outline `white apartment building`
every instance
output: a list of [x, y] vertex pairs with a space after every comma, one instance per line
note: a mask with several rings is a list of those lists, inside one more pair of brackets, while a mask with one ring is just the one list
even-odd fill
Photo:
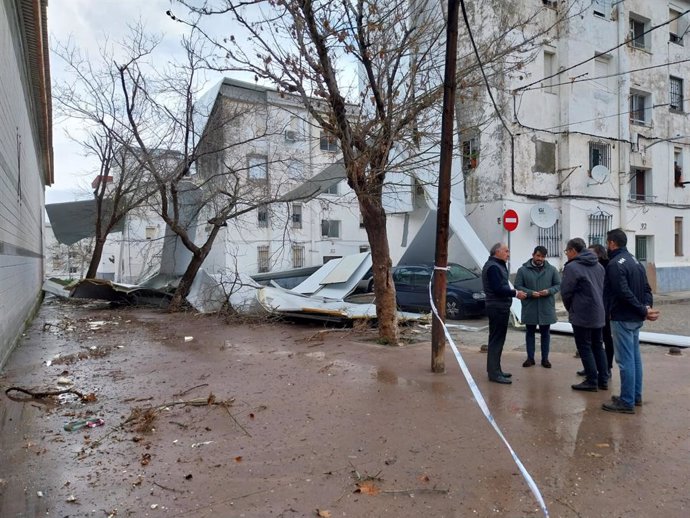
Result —
[[41, 300], [43, 277], [43, 228], [44, 188], [53, 183], [52, 120], [46, 15], [47, 0], [1, 0], [0, 5], [0, 111], [0, 366], [2, 366]]
[[[249, 274], [320, 265], [331, 259], [368, 250], [367, 235], [362, 225], [356, 197], [343, 178], [344, 172], [335, 166], [333, 175], [325, 174], [331, 181], [323, 180], [325, 170], [337, 161], [340, 155], [337, 143], [316, 125], [303, 106], [299, 98], [257, 85], [226, 78], [211, 92], [216, 109], [238, 109], [243, 113], [223, 128], [222, 140], [229, 144], [223, 156], [199, 164], [199, 174], [203, 177], [216, 173], [222, 161], [244, 164], [247, 181], [260, 185], [272, 196], [283, 196], [301, 186], [314, 186], [304, 190], [304, 199], [293, 199], [250, 211], [239, 217], [228, 221], [228, 226], [220, 233], [203, 267], [211, 273], [237, 271]], [[204, 228], [199, 225], [200, 237], [204, 237]], [[233, 142], [247, 142], [240, 146], [233, 146]], [[251, 135], [262, 135], [253, 141]], [[317, 194], [316, 198], [305, 194]], [[312, 182], [314, 176], [320, 180]]]
[[[650, 282], [657, 293], [690, 289], [690, 184], [682, 183], [690, 180], [690, 101], [690, 2], [683, 0], [562, 0], [554, 1], [522, 0], [524, 14], [540, 11], [532, 35], [542, 29], [553, 27], [534, 39], [540, 46], [525, 66], [499, 77], [491, 77], [492, 89], [507, 128], [497, 119], [478, 128], [475, 123], [495, 110], [485, 92], [478, 99], [458, 101], [467, 218], [488, 247], [496, 241], [509, 241], [512, 251], [512, 274], [529, 256], [538, 243], [547, 246], [552, 264], [562, 266], [564, 245], [571, 237], [582, 237], [588, 243], [604, 242], [607, 230], [621, 226], [629, 236], [628, 248], [647, 266]], [[508, 208], [516, 211], [519, 221], [517, 229], [508, 234], [501, 219]], [[481, 42], [486, 33], [475, 35]]]

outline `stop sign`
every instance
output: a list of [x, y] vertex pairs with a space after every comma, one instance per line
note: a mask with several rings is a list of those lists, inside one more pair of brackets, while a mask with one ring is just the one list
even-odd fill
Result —
[[516, 230], [518, 223], [518, 214], [513, 209], [509, 209], [504, 212], [503, 218], [503, 225], [505, 229], [509, 232]]

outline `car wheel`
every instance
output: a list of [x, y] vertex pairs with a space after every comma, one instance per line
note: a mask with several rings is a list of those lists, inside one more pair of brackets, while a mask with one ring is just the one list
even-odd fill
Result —
[[463, 317], [464, 312], [460, 303], [458, 299], [453, 296], [447, 296], [446, 301], [446, 318], [452, 320], [457, 320]]
[[368, 282], [367, 292], [371, 292], [370, 293], [374, 291], [374, 283], [373, 278]]

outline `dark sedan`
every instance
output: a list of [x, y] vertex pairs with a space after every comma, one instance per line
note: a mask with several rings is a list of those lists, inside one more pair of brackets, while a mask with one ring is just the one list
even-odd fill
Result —
[[[485, 315], [485, 298], [481, 278], [470, 270], [458, 264], [451, 263], [447, 272], [446, 311], [446, 318], [452, 320]], [[431, 311], [429, 296], [429, 284], [433, 269], [433, 265], [406, 265], [393, 268], [393, 280], [395, 285], [397, 304], [401, 309]]]

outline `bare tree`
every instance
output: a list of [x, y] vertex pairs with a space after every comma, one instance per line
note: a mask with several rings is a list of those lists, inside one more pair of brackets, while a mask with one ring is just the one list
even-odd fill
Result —
[[[147, 33], [141, 25], [134, 25], [128, 38], [119, 45], [116, 52], [101, 53], [100, 69], [87, 60], [79, 61], [84, 65], [75, 76], [84, 83], [75, 86], [63, 102], [71, 114], [88, 123], [102, 139], [91, 139], [89, 149], [101, 159], [102, 169], [96, 194], [105, 197], [118, 196], [122, 184], [123, 214], [145, 204], [156, 211], [191, 255], [170, 304], [171, 311], [180, 308], [200, 267], [206, 258], [219, 232], [230, 220], [279, 199], [279, 188], [253, 176], [256, 167], [246, 161], [246, 147], [270, 135], [274, 130], [268, 120], [256, 124], [256, 114], [250, 105], [226, 103], [220, 95], [209, 103], [199, 102], [204, 83], [200, 75], [203, 71], [203, 47], [194, 35], [181, 39], [184, 62], [153, 66], [159, 41]], [[110, 189], [106, 180], [116, 164], [120, 180]], [[197, 220], [204, 217], [205, 236], [196, 232]], [[67, 63], [74, 62], [73, 54], [65, 53]], [[247, 131], [229, 131], [229, 128], [245, 128]], [[272, 157], [265, 157], [267, 167]]]

